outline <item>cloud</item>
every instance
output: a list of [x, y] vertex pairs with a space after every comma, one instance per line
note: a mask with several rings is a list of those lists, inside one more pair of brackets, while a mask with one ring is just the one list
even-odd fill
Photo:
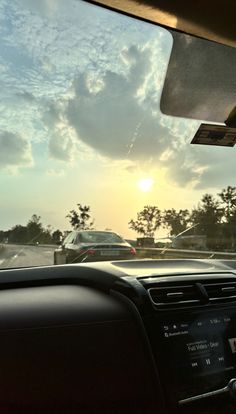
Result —
[[198, 151], [197, 157], [201, 160], [202, 165], [205, 166], [204, 170], [202, 171], [201, 178], [198, 182], [196, 186], [199, 189], [203, 189], [207, 187], [217, 188], [226, 186], [227, 185], [235, 186], [235, 182], [236, 166], [235, 157], [236, 155], [235, 148], [213, 147], [208, 148], [200, 147]]
[[82, 74], [74, 81], [74, 98], [70, 99], [66, 110], [69, 124], [73, 126], [77, 134], [77, 138], [96, 150], [100, 153], [113, 159], [127, 159], [133, 161], [143, 169], [162, 168], [166, 168], [167, 175], [171, 180], [183, 185], [187, 183], [197, 183], [201, 178], [203, 163], [189, 144], [200, 122], [167, 117], [161, 114], [159, 108], [159, 101], [162, 86], [160, 76], [157, 82], [156, 76], [157, 66], [160, 72], [164, 72], [166, 61], [159, 49], [159, 59], [153, 59], [153, 53], [157, 58], [155, 49], [152, 45], [142, 48], [133, 46], [121, 53], [120, 57], [129, 68], [128, 75], [107, 71], [100, 81], [101, 88], [95, 92], [89, 87], [86, 74]]
[[134, 173], [138, 171], [136, 170], [138, 170], [136, 165], [127, 165], [129, 166], [125, 167], [127, 169], [125, 170], [129, 172], [130, 173]]
[[[201, 121], [169, 117], [162, 114], [160, 110], [160, 100], [172, 45], [172, 36], [164, 29], [111, 12], [77, 0], [70, 2], [70, 8], [65, 0], [13, 1], [2, 0], [0, 10], [2, 49], [0, 47], [0, 85], [2, 99], [0, 103], [0, 130], [5, 131], [20, 139], [23, 133], [31, 143], [42, 142], [49, 148], [47, 152], [51, 159], [67, 162], [83, 160], [94, 158], [111, 164], [115, 161], [128, 171], [148, 171], [164, 169], [169, 180], [181, 186], [189, 184], [198, 188], [217, 185], [230, 180], [234, 175], [234, 151], [229, 149], [198, 147], [189, 145]], [[18, 158], [21, 165], [31, 159], [30, 144], [27, 149], [21, 148], [23, 154]], [[227, 163], [223, 165], [222, 158], [227, 159]]]
[[[9, 97], [2, 106], [1, 128], [5, 129], [14, 116], [16, 123], [10, 127], [12, 133], [24, 130], [32, 141], [48, 141], [49, 153], [51, 157], [65, 161], [72, 160], [77, 153], [83, 156], [84, 149], [86, 157], [91, 155], [88, 145], [101, 154], [113, 157], [117, 151], [112, 149], [113, 143], [111, 133], [109, 144], [104, 136], [104, 148], [95, 145], [87, 136], [86, 130], [84, 139], [74, 140], [75, 135], [70, 126], [77, 132], [77, 109], [81, 115], [78, 123], [81, 130], [85, 130], [87, 121], [92, 124], [85, 103], [86, 95], [83, 102], [76, 99], [70, 101], [66, 111], [72, 80], [75, 79], [74, 88], [87, 73], [85, 81], [90, 101], [96, 96], [98, 100], [97, 105], [103, 100], [99, 114], [96, 110], [96, 102], [93, 103], [93, 114], [101, 118], [95, 121], [99, 129], [97, 137], [104, 132], [101, 125], [108, 111], [109, 123], [109, 130], [117, 128], [117, 121], [112, 128], [114, 115], [113, 111], [122, 109], [125, 116], [125, 105], [130, 105], [127, 112], [126, 123], [129, 136], [123, 134], [124, 128], [120, 131], [124, 137], [121, 146], [117, 140], [118, 158], [126, 153], [135, 159], [135, 154], [142, 145], [138, 136], [140, 131], [144, 129], [150, 118], [143, 119], [138, 124], [136, 120], [144, 115], [138, 100], [131, 95], [139, 93], [139, 101], [143, 99], [140, 86], [146, 86], [150, 53], [144, 49], [148, 42], [153, 42], [153, 49], [159, 50], [158, 43], [165, 29], [158, 29], [144, 23], [140, 26], [139, 22], [84, 3], [80, 1], [71, 1], [71, 8], [61, 0], [43, 0], [33, 3], [29, 0], [7, 2], [3, 2], [13, 24], [9, 28], [5, 19], [2, 29], [7, 47], [11, 51], [4, 66], [6, 70], [2, 84], [4, 93]], [[115, 95], [116, 105], [112, 105], [110, 110], [105, 109], [110, 103], [108, 96], [114, 87], [118, 88]], [[123, 87], [124, 102], [117, 103], [122, 96], [118, 90]], [[171, 36], [167, 34], [168, 41], [164, 40], [165, 45], [169, 44]], [[146, 100], [150, 100], [151, 93], [146, 93]], [[132, 45], [138, 42], [140, 50]], [[132, 121], [130, 126], [128, 116]], [[136, 144], [133, 152], [134, 140]]]
[[0, 149], [1, 147], [0, 156], [0, 168], [17, 166], [18, 167], [26, 167], [32, 165], [32, 160], [31, 147], [28, 141], [21, 136], [7, 131], [0, 131]]
[[[121, 52], [120, 58], [127, 67], [122, 74], [109, 70], [105, 72], [102, 78], [96, 80], [99, 85], [98, 89], [91, 87], [87, 74], [83, 73], [74, 80], [74, 97], [68, 101], [65, 111], [69, 125], [73, 126], [76, 132], [78, 140], [83, 142], [103, 155], [115, 160], [130, 160], [145, 168], [165, 168], [167, 178], [181, 186], [189, 185], [198, 188], [216, 187], [232, 181], [235, 173], [235, 162], [232, 150], [194, 146], [190, 144], [200, 124], [200, 121], [166, 116], [160, 112], [159, 104], [164, 76], [157, 78], [156, 72], [165, 73], [165, 59], [161, 50], [157, 52], [152, 44], [142, 48], [133, 46]], [[222, 154], [228, 157], [227, 166], [222, 163]]]
[[139, 90], [143, 87], [150, 70], [150, 58], [151, 50], [147, 48], [142, 49], [132, 46], [125, 53], [126, 61], [129, 66], [129, 72], [128, 76], [110, 71], [106, 72], [102, 79], [102, 83], [103, 87], [96, 93], [90, 90], [88, 86], [86, 75], [82, 74], [75, 80], [74, 85], [75, 97], [68, 102], [67, 115], [69, 122], [75, 129], [78, 138], [103, 154], [113, 158], [124, 159], [145, 160], [156, 152], [156, 159], [165, 150], [173, 135], [171, 131], [166, 126], [162, 126], [155, 114], [153, 114], [147, 104], [147, 99], [143, 104], [138, 94]]
[[49, 153], [51, 157], [57, 159], [61, 161], [72, 161], [74, 158], [75, 151], [75, 147], [73, 139], [65, 133], [65, 134], [59, 132], [58, 135], [52, 135], [49, 140]]
[[76, 148], [73, 131], [71, 129], [64, 118], [64, 110], [65, 102], [61, 101], [53, 102], [48, 104], [46, 108], [42, 109], [42, 121], [47, 131], [48, 139], [48, 148], [50, 157], [62, 161], [69, 162], [73, 160], [76, 153]]
[[24, 7], [33, 13], [41, 15], [43, 17], [53, 17], [53, 16], [59, 7], [62, 0], [39, 0], [35, 1], [29, 0], [20, 0], [20, 4], [21, 8], [22, 6]]
[[49, 176], [57, 177], [61, 177], [65, 175], [65, 171], [61, 169], [57, 169], [57, 170], [52, 168], [50, 169], [48, 169], [46, 173]]
[[34, 103], [35, 103], [36, 99], [32, 93], [25, 91], [21, 92], [17, 92], [16, 94], [16, 98], [17, 96], [20, 100], [21, 99], [27, 103], [31, 104]]

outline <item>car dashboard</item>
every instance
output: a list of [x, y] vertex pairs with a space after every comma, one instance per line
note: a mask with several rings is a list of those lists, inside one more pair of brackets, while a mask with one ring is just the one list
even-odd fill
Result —
[[230, 413], [236, 410], [236, 288], [236, 261], [200, 260], [135, 260], [129, 261], [105, 262], [4, 270], [0, 270], [0, 389], [0, 409], [2, 413], [36, 412], [79, 413], [124, 413], [128, 412], [145, 413]]

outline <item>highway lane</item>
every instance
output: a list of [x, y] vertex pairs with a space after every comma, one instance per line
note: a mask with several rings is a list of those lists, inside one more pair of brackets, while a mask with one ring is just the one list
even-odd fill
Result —
[[0, 251], [0, 268], [6, 268], [25, 267], [34, 266], [53, 265], [53, 255], [54, 247], [50, 246], [40, 246], [18, 245], [8, 244], [3, 246], [3, 251]]

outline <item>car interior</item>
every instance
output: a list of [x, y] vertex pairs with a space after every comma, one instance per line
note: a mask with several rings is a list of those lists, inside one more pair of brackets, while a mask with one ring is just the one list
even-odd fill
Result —
[[[111, 261], [29, 267], [12, 267], [0, 270], [0, 411], [7, 414], [24, 413], [82, 413], [209, 414], [236, 413], [236, 260], [207, 258], [203, 259], [182, 258], [162, 260], [148, 259]], [[93, 5], [168, 29], [173, 37], [173, 45], [160, 101], [161, 112], [169, 116], [182, 117], [223, 124], [229, 118], [228, 127], [235, 133], [235, 116], [229, 117], [236, 100], [236, 30], [235, 26], [236, 4], [234, 0], [193, 2], [162, 0], [97, 0]], [[220, 163], [228, 162], [221, 158]]]

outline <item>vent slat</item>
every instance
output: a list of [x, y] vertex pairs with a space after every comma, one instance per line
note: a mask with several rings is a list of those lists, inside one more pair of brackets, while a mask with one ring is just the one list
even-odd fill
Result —
[[236, 282], [234, 281], [224, 282], [222, 279], [222, 282], [213, 283], [209, 282], [203, 284], [204, 287], [207, 293], [210, 302], [214, 302], [219, 301], [224, 302], [235, 301], [236, 297]]
[[223, 277], [221, 278], [199, 278], [183, 281], [182, 279], [178, 284], [177, 280], [163, 282], [156, 277], [154, 278], [142, 279], [142, 282], [147, 291], [151, 301], [155, 308], [162, 310], [187, 308], [196, 306], [213, 305], [217, 303], [225, 304], [229, 303], [236, 302], [236, 277]]
[[185, 304], [195, 304], [200, 303], [201, 299], [201, 295], [195, 284], [189, 284], [178, 286], [174, 286], [170, 284], [165, 286], [155, 287], [148, 289], [149, 296], [154, 304], [159, 307], [167, 308], [173, 306], [182, 306]]

